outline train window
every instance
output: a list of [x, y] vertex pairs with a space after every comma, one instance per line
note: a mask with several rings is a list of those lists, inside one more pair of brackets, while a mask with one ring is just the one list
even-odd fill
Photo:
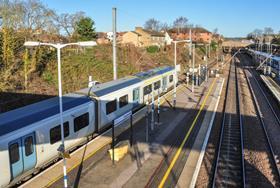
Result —
[[33, 152], [33, 137], [32, 136], [28, 136], [30, 137], [25, 138], [24, 142], [25, 152], [25, 156], [28, 156], [32, 154]]
[[139, 100], [139, 96], [140, 92], [139, 94], [139, 88], [135, 88], [134, 90], [133, 88], [133, 101]]
[[117, 103], [116, 99], [112, 101], [106, 103], [106, 113], [107, 115], [115, 111], [116, 111], [117, 107], [116, 105]]
[[119, 98], [119, 108], [121, 108], [127, 105], [128, 103], [128, 95], [125, 95]]
[[76, 132], [85, 127], [89, 125], [89, 113], [87, 113], [89, 112], [85, 113], [79, 116], [74, 119], [74, 132]]
[[173, 75], [170, 75], [169, 78], [169, 82], [172, 82], [173, 80]]
[[158, 81], [154, 83], [154, 90], [155, 90], [159, 89], [161, 85], [160, 81]]
[[17, 160], [18, 162], [20, 158], [19, 151], [19, 147], [18, 143], [15, 143], [9, 146], [9, 147], [10, 163], [13, 164], [17, 162]]
[[144, 93], [143, 91], [144, 95], [150, 94], [152, 91], [152, 85], [147, 85], [149, 86], [145, 86], [143, 90], [144, 90]]
[[[51, 129], [50, 130], [50, 143], [53, 144], [61, 140], [61, 129], [60, 125], [58, 125], [56, 126]], [[69, 136], [69, 122], [67, 121], [68, 122], [64, 122], [63, 127], [64, 125], [64, 138], [68, 136]]]

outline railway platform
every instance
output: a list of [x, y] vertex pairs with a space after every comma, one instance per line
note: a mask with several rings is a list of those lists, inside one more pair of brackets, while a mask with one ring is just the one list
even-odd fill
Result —
[[267, 76], [262, 75], [260, 76], [262, 80], [266, 86], [270, 91], [278, 102], [280, 105], [280, 86], [271, 78]]
[[[191, 150], [191, 146], [194, 142], [195, 156], [200, 156], [203, 151], [203, 145], [205, 145], [205, 140], [203, 140], [203, 135], [208, 134], [217, 102], [222, 78], [212, 78], [198, 86], [194, 87], [196, 92], [192, 93], [190, 87], [183, 84], [177, 87], [177, 101], [176, 110], [174, 110], [172, 105], [173, 93], [172, 91], [161, 98], [160, 115], [160, 121], [155, 126], [153, 131], [149, 128], [148, 141], [146, 139], [146, 130], [147, 117], [145, 119], [146, 107], [133, 115], [133, 144], [130, 146], [128, 154], [122, 159], [113, 165], [108, 152], [112, 141], [111, 136], [111, 130], [109, 130], [89, 142], [72, 153], [70, 159], [67, 159], [68, 179], [69, 187], [100, 187], [132, 187], [136, 185], [139, 187], [143, 187], [151, 185], [158, 185], [162, 180], [162, 176], [158, 176], [158, 180], [152, 178], [159, 164], [163, 163], [170, 168], [170, 161], [164, 158], [172, 148], [179, 149], [180, 142], [179, 138], [185, 136], [185, 131], [191, 131], [193, 122], [199, 119], [201, 127], [196, 140], [192, 138], [193, 141], [189, 143], [187, 156], [192, 156]], [[24, 184], [20, 187], [63, 187], [62, 161], [59, 161]], [[129, 140], [130, 136], [129, 123], [126, 122], [115, 129], [115, 133], [117, 137], [116, 142]], [[188, 163], [194, 163], [200, 158], [194, 158]], [[201, 117], [197, 117], [201, 111]], [[151, 118], [148, 118], [149, 123], [149, 127]]]

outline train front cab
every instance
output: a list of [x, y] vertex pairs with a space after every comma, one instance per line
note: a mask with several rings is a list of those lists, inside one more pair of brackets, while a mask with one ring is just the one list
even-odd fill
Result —
[[9, 142], [8, 146], [11, 176], [11, 181], [25, 172], [32, 169], [36, 166], [37, 159], [36, 154], [36, 147], [35, 133], [33, 132], [22, 137]]

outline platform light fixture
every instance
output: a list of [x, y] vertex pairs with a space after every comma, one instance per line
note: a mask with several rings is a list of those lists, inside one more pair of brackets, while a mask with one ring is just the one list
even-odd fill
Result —
[[181, 40], [177, 41], [172, 41], [173, 44], [174, 42], [174, 69], [175, 71], [174, 76], [175, 78], [173, 80], [174, 85], [173, 100], [173, 106], [175, 110], [176, 102], [176, 90], [177, 74], [177, 69], [176, 71], [177, 63], [177, 43], [188, 43], [192, 41], [190, 40]]
[[59, 148], [60, 151], [63, 152], [63, 165], [64, 183], [64, 187], [66, 188], [68, 187], [67, 182], [68, 180], [67, 175], [66, 164], [65, 151], [64, 136], [63, 117], [63, 110], [62, 95], [62, 91], [61, 72], [61, 49], [67, 46], [72, 46], [91, 47], [95, 46], [98, 44], [94, 41], [86, 41], [74, 43], [68, 43], [64, 44], [56, 43], [58, 44], [48, 43], [43, 43], [35, 41], [26, 41], [23, 46], [30, 47], [45, 46], [49, 46], [57, 49], [58, 72], [58, 81], [59, 87], [58, 85], [59, 95], [59, 107], [61, 134], [61, 142], [62, 142]]

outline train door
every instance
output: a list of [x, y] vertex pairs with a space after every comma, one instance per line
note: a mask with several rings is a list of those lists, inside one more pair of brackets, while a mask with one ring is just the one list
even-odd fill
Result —
[[140, 101], [140, 88], [139, 87], [134, 89], [133, 90], [133, 108], [139, 105]]
[[167, 89], [167, 76], [165, 76], [164, 78], [163, 76], [162, 84], [163, 82], [162, 86], [162, 90], [164, 93]]
[[36, 157], [35, 142], [35, 134], [33, 133], [30, 134], [23, 137], [22, 138], [22, 151], [23, 155], [24, 171], [30, 170], [31, 169], [35, 167], [37, 161]]
[[12, 141], [9, 145], [10, 166], [11, 170], [12, 179], [16, 178], [18, 176], [24, 172], [31, 169], [35, 167], [37, 161], [36, 157], [35, 144], [35, 134], [31, 133], [19, 139]]
[[23, 171], [24, 166], [23, 165], [22, 148], [22, 144], [21, 139], [16, 139], [18, 140], [15, 140], [10, 143], [9, 144], [9, 151], [10, 161], [11, 175], [12, 179], [13, 179], [22, 173]]

